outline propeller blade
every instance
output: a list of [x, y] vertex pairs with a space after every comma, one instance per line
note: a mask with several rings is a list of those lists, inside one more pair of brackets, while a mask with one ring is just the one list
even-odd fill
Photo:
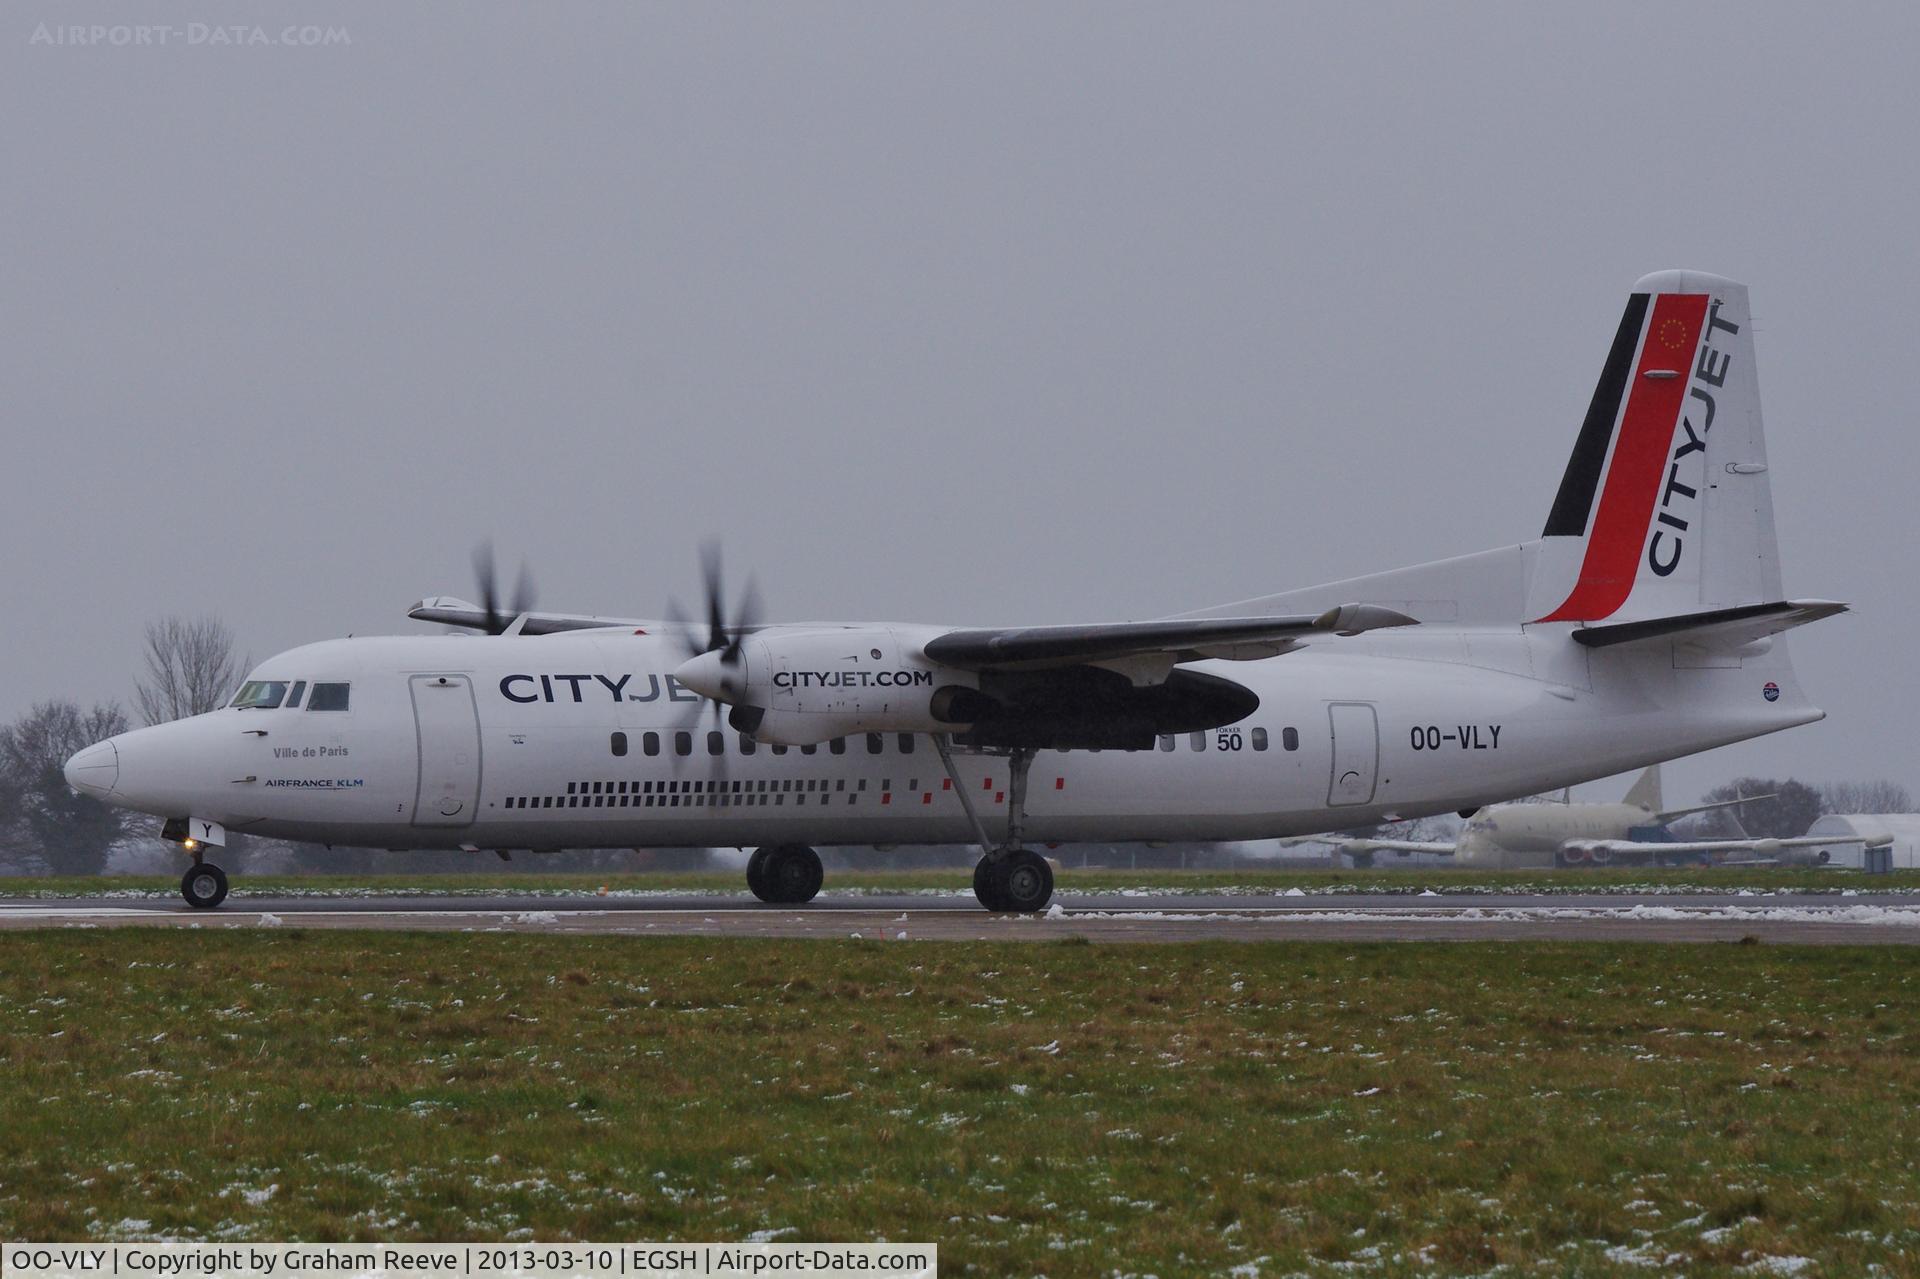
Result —
[[472, 557], [473, 566], [481, 597], [480, 602], [485, 618], [485, 630], [489, 635], [498, 636], [506, 632], [516, 619], [532, 610], [536, 600], [530, 572], [523, 560], [510, 601], [503, 600], [492, 542], [484, 541], [475, 548]]
[[472, 560], [479, 591], [482, 610], [485, 615], [485, 630], [490, 635], [498, 635], [504, 631], [510, 620], [502, 617], [500, 612], [496, 566], [491, 541], [482, 543], [473, 551]]

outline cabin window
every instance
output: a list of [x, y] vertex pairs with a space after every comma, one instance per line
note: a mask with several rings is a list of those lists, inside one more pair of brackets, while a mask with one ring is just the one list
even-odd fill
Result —
[[288, 685], [286, 681], [247, 681], [232, 702], [231, 707], [246, 709], [272, 709], [280, 706], [287, 693]]
[[831, 740], [829, 744], [831, 754], [836, 755], [843, 755], [846, 753], [847, 745], [845, 737], [836, 737]]
[[720, 756], [724, 754], [726, 749], [725, 736], [723, 732], [715, 730], [707, 732], [707, 749], [710, 756]]
[[306, 687], [306, 681], [296, 681], [293, 685], [285, 704], [287, 708], [294, 709], [299, 707]]
[[349, 707], [349, 683], [313, 683], [307, 707], [308, 711], [346, 711]]
[[788, 753], [788, 747], [783, 744], [775, 744], [771, 746], [772, 753], [776, 756], [783, 756]]
[[915, 748], [915, 738], [913, 734], [904, 732], [897, 735], [899, 752], [903, 754], [912, 754]]
[[1190, 733], [1190, 747], [1193, 751], [1200, 752], [1205, 751], [1207, 743], [1207, 734], [1203, 730]]
[[1158, 749], [1163, 752], [1173, 752], [1176, 747], [1176, 740], [1173, 734], [1163, 734], [1158, 736]]
[[626, 733], [617, 731], [611, 734], [611, 754], [616, 757], [625, 757], [628, 752], [628, 743]]
[[817, 744], [806, 744], [800, 748], [803, 755], [811, 756], [817, 753]]
[[1269, 747], [1269, 740], [1267, 730], [1263, 727], [1254, 727], [1250, 733], [1251, 743], [1253, 751], [1266, 751]]
[[872, 732], [864, 734], [867, 753], [874, 755], [881, 754], [884, 748], [884, 739], [883, 734]]
[[743, 732], [739, 737], [739, 751], [744, 756], [750, 756], [756, 753], [758, 744], [755, 739]]
[[645, 755], [651, 757], [658, 756], [660, 752], [660, 738], [657, 732], [649, 731], [644, 733], [642, 739], [643, 751]]
[[687, 731], [679, 731], [674, 734], [674, 744], [676, 755], [683, 756], [691, 756], [693, 746], [691, 733]]
[[1285, 727], [1281, 733], [1283, 750], [1296, 752], [1299, 748], [1299, 735], [1297, 729], [1293, 727]]

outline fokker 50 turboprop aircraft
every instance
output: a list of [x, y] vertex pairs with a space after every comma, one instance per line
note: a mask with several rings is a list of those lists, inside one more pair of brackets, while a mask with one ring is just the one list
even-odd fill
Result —
[[331, 639], [262, 662], [227, 709], [118, 736], [80, 751], [66, 767], [75, 788], [164, 819], [163, 832], [194, 857], [182, 890], [194, 906], [217, 905], [227, 882], [205, 853], [229, 832], [391, 849], [757, 845], [746, 880], [768, 902], [809, 901], [822, 882], [815, 844], [979, 843], [974, 891], [989, 909], [1039, 911], [1051, 899], [1052, 870], [1027, 842], [1271, 838], [1486, 805], [1815, 721], [1778, 633], [1843, 610], [1842, 604], [1783, 597], [1745, 287], [1713, 276], [1672, 271], [1645, 277], [1631, 294], [1539, 540], [1149, 622], [994, 629], [898, 624], [726, 622], [715, 572], [700, 636], [684, 624], [546, 614], [434, 598], [411, 616], [493, 634]]
[[1828, 848], [1854, 842], [1877, 848], [1892, 837], [1828, 837], [1678, 839], [1669, 830], [1670, 824], [1688, 815], [1736, 806], [1772, 796], [1758, 795], [1664, 810], [1659, 766], [1646, 769], [1619, 803], [1568, 802], [1554, 803], [1522, 802], [1491, 805], [1472, 813], [1456, 841], [1445, 842], [1363, 837], [1336, 841], [1338, 849], [1358, 859], [1380, 852], [1421, 853], [1454, 856], [1461, 865], [1498, 868], [1526, 868], [1697, 863], [1731, 865], [1823, 864], [1829, 859]]

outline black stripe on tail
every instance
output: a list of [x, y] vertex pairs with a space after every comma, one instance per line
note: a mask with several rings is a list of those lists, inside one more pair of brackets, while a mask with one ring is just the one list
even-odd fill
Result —
[[1650, 299], [1647, 293], [1634, 293], [1630, 297], [1545, 526], [1543, 536], [1584, 536]]

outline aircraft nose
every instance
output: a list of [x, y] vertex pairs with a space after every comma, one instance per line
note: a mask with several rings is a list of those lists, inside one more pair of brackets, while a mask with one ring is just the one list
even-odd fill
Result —
[[64, 766], [64, 776], [70, 786], [77, 791], [99, 798], [105, 798], [111, 794], [118, 782], [119, 760], [117, 748], [112, 741], [108, 740], [87, 747], [72, 756]]

